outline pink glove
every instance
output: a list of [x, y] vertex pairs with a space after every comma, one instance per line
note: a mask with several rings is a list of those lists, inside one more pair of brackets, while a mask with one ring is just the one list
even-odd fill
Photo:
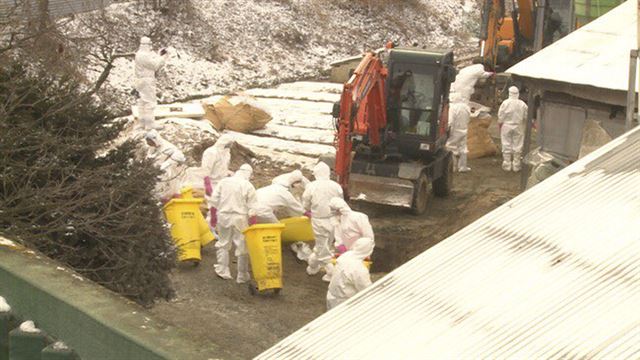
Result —
[[305, 216], [309, 218], [313, 217], [312, 216], [312, 212], [311, 211], [307, 211], [304, 213], [304, 217]]
[[249, 218], [248, 222], [250, 226], [257, 224], [257, 216], [253, 216], [249, 217]]
[[209, 176], [206, 176], [204, 179], [205, 194], [208, 196], [211, 196], [213, 190], [211, 180]]
[[217, 209], [212, 207], [210, 209], [210, 225], [215, 228], [217, 225]]
[[336, 247], [336, 250], [340, 255], [347, 251], [347, 249], [345, 245], [339, 245], [340, 246]]

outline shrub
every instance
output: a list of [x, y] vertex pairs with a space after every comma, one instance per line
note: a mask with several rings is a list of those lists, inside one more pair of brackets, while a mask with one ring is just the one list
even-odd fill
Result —
[[64, 78], [15, 65], [0, 67], [0, 169], [0, 227], [1, 231], [67, 265], [87, 277], [142, 304], [148, 305], [158, 298], [168, 298], [172, 292], [168, 273], [175, 263], [175, 253], [157, 201], [152, 194], [159, 172], [149, 161], [134, 159], [136, 143], [129, 141], [106, 153], [100, 153], [119, 133], [122, 125], [109, 121], [113, 117], [102, 106], [95, 104], [92, 96], [84, 93], [76, 81], [70, 78]]

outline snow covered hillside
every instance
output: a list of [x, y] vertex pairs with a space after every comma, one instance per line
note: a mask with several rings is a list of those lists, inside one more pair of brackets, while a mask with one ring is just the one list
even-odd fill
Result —
[[[182, 6], [178, 13], [156, 12], [145, 8], [137, 2], [116, 3], [107, 8], [104, 14], [92, 13], [79, 16], [65, 29], [71, 33], [89, 38], [97, 35], [93, 29], [105, 27], [91, 26], [97, 22], [110, 23], [109, 40], [119, 53], [132, 53], [136, 50], [139, 37], [144, 35], [152, 37], [156, 48], [164, 47], [168, 48], [168, 62], [159, 75], [158, 90], [161, 102], [170, 102], [189, 97], [216, 94], [257, 86], [266, 86], [292, 80], [321, 78], [330, 62], [359, 53], [366, 49], [378, 48], [390, 39], [405, 45], [417, 43], [421, 46], [453, 48], [459, 50], [473, 46], [472, 31], [479, 18], [475, 0], [419, 0], [389, 1], [384, 5], [366, 5], [373, 1], [359, 0], [192, 0], [189, 6]], [[117, 59], [102, 97], [119, 109], [126, 109], [133, 101], [132, 95], [133, 57]], [[98, 76], [89, 70], [89, 79]]]

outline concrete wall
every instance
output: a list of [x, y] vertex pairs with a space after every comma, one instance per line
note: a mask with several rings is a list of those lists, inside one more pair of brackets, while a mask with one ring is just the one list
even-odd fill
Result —
[[330, 81], [337, 83], [344, 83], [348, 81], [353, 71], [358, 65], [362, 59], [360, 56], [355, 58], [351, 58], [347, 60], [332, 64], [331, 69]]
[[25, 320], [33, 320], [40, 329], [61, 339], [77, 352], [84, 359], [189, 359], [238, 358], [238, 356], [217, 347], [213, 342], [201, 343], [194, 341], [186, 331], [155, 319], [141, 307], [70, 271], [50, 260], [18, 246], [8, 246], [0, 241], [0, 295], [6, 298], [16, 315]]

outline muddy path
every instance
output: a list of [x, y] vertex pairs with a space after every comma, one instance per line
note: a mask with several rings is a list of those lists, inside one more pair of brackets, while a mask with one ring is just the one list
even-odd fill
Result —
[[[180, 267], [171, 275], [177, 294], [174, 300], [157, 304], [151, 311], [165, 320], [190, 331], [194, 337], [214, 344], [236, 354], [242, 358], [250, 358], [260, 353], [318, 316], [324, 313], [327, 285], [319, 276], [309, 277], [305, 271], [306, 264], [299, 263], [286, 247], [283, 252], [284, 288], [279, 296], [251, 296], [246, 285], [219, 279], [213, 271], [215, 256], [213, 247], [204, 251], [202, 263], [197, 267]], [[515, 196], [518, 192], [519, 175], [512, 173], [504, 173], [500, 168], [501, 159], [497, 156], [469, 161], [473, 172], [455, 175], [453, 193], [447, 198], [432, 197], [427, 214], [416, 216], [397, 208], [364, 204], [354, 204], [355, 208], [369, 215], [376, 234], [376, 248], [374, 255], [373, 280], [377, 279]], [[262, 185], [279, 170], [275, 165], [255, 169], [255, 183]], [[231, 271], [235, 274], [234, 264]]]

